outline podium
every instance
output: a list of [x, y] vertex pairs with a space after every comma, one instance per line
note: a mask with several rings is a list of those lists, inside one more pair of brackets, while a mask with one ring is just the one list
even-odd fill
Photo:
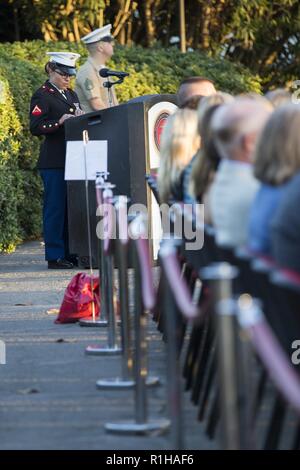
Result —
[[[130, 204], [142, 204], [148, 207], [148, 218], [149, 238], [153, 238], [158, 212], [153, 198], [145, 181], [145, 174], [159, 167], [159, 148], [161, 132], [167, 117], [176, 110], [176, 95], [148, 95], [131, 100], [124, 104], [103, 110], [90, 113], [65, 121], [65, 135], [67, 141], [82, 141], [83, 130], [88, 130], [89, 140], [107, 140], [107, 163], [109, 175], [108, 180], [117, 186], [113, 192], [117, 195], [126, 195], [130, 200]], [[68, 211], [69, 245], [70, 252], [79, 254], [79, 267], [83, 268], [88, 266], [88, 249], [85, 192], [85, 185], [84, 181], [68, 181]], [[99, 220], [96, 215], [95, 181], [89, 181], [90, 218], [92, 238], [92, 250], [93, 266], [98, 267], [98, 246], [96, 232], [96, 227]], [[158, 248], [153, 247], [153, 254]]]

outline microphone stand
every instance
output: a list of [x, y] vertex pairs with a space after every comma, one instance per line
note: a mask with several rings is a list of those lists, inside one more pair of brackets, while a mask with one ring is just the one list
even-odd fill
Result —
[[113, 105], [112, 88], [114, 85], [123, 83], [125, 77], [120, 77], [118, 80], [111, 82], [108, 76], [108, 80], [107, 81], [103, 83], [103, 85], [108, 91], [108, 95], [109, 107], [112, 107]]
[[[95, 315], [94, 295], [93, 288], [92, 265], [91, 242], [90, 225], [90, 221], [88, 216], [88, 226], [89, 248], [90, 271], [91, 273], [91, 283], [93, 295], [92, 314], [92, 321], [88, 318], [84, 318], [79, 321], [80, 326], [108, 326], [107, 318], [96, 320]], [[108, 90], [108, 94], [109, 108], [113, 107], [113, 98], [111, 89], [115, 84], [119, 84], [123, 82], [125, 77], [121, 77], [117, 80], [111, 82], [107, 76], [107, 81], [102, 84]], [[101, 284], [100, 293], [101, 291], [104, 298], [104, 291], [105, 291], [103, 282], [104, 276], [104, 272], [103, 265], [100, 264], [104, 261], [103, 257], [104, 255], [102, 251], [101, 261], [99, 264], [99, 276]], [[86, 153], [86, 145], [88, 141], [88, 134], [86, 130], [83, 134], [84, 148]], [[89, 213], [88, 205], [88, 201], [87, 176], [86, 179], [86, 190], [87, 212]], [[104, 187], [104, 180], [106, 180], [108, 173], [103, 176], [103, 180], [102, 182]], [[100, 276], [100, 269], [103, 271], [102, 276]], [[104, 315], [101, 316], [104, 317]]]

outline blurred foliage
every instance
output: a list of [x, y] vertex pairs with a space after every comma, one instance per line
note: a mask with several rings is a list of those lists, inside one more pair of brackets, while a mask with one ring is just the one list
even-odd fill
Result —
[[[262, 77], [264, 89], [279, 86], [289, 86], [293, 80], [297, 79], [300, 62], [300, 0], [185, 0], [185, 11], [187, 46], [195, 50], [201, 50], [214, 57], [223, 57], [243, 64]], [[112, 23], [114, 34], [121, 45], [130, 45], [152, 46], [157, 43], [164, 47], [169, 47], [171, 39], [179, 40], [179, 0], [1, 0], [3, 5], [0, 9], [0, 41], [16, 41], [29, 39], [62, 40], [70, 42], [79, 42], [80, 38], [91, 30], [108, 23]]]
[[21, 132], [21, 124], [14, 106], [13, 98], [10, 92], [9, 85], [1, 66], [2, 59], [0, 65], [0, 154], [0, 251], [10, 251], [15, 244], [19, 241], [20, 235], [18, 213], [18, 200], [22, 204], [23, 198], [23, 194], [20, 187], [20, 173], [18, 169], [18, 157], [20, 148]]
[[33, 139], [28, 129], [28, 107], [31, 95], [40, 84], [41, 74], [34, 65], [27, 61], [15, 58], [6, 53], [7, 48], [1, 49], [0, 58], [0, 185], [0, 251], [9, 251], [20, 239], [36, 237], [41, 234], [41, 184], [35, 169], [38, 152], [38, 142], [33, 143]]

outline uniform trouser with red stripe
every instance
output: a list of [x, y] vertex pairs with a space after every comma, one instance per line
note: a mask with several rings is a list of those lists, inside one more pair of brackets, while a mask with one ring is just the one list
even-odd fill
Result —
[[43, 224], [43, 232], [45, 244], [45, 260], [56, 260], [60, 258], [65, 258], [69, 255], [68, 244], [67, 202], [67, 187], [66, 182], [64, 179], [64, 169], [41, 169], [40, 172], [44, 186]]

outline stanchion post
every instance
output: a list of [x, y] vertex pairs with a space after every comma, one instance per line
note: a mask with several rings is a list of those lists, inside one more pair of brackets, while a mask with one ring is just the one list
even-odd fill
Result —
[[[118, 347], [116, 340], [116, 324], [114, 308], [114, 266], [112, 249], [107, 254], [103, 248], [104, 270], [102, 274], [104, 278], [102, 287], [105, 298], [105, 304], [107, 308], [108, 320], [108, 346], [103, 348], [98, 346], [88, 346], [86, 349], [86, 354], [91, 355], [113, 355], [121, 353], [121, 348]], [[103, 202], [106, 207], [106, 210], [113, 210], [113, 195], [112, 190], [115, 186], [109, 184], [103, 192]], [[114, 222], [111, 214], [106, 214], [108, 224], [113, 224]], [[105, 238], [101, 233], [102, 242], [104, 243]], [[110, 232], [105, 236], [110, 238]], [[112, 244], [112, 239], [108, 241]], [[103, 220], [103, 227], [105, 222]]]
[[[146, 326], [146, 315], [142, 295], [141, 272], [140, 263], [138, 255], [136, 243], [132, 242], [133, 246], [132, 252], [133, 256], [134, 282], [134, 310], [135, 348], [134, 368], [135, 390], [135, 420], [115, 423], [108, 423], [104, 426], [107, 432], [120, 433], [146, 434], [150, 432], [157, 431], [163, 432], [169, 428], [169, 420], [163, 419], [148, 420], [146, 383], [147, 377], [147, 349]], [[141, 221], [134, 221], [133, 224], [139, 225]]]
[[135, 375], [136, 379], [135, 394], [136, 420], [138, 424], [144, 423], [148, 420], [147, 409], [146, 391], [145, 380], [147, 373], [147, 344], [145, 335], [146, 325], [146, 319], [142, 301], [141, 292], [142, 288], [140, 275], [141, 276], [136, 250], [134, 250], [134, 287], [135, 299], [134, 303], [135, 307], [134, 323], [135, 327]]
[[252, 367], [251, 360], [253, 353], [250, 339], [246, 330], [251, 324], [262, 316], [261, 303], [259, 299], [253, 298], [248, 294], [243, 294], [238, 299], [236, 303], [236, 310], [238, 323], [240, 327], [238, 336], [239, 358], [239, 364], [240, 398], [241, 443], [241, 449], [252, 450], [256, 448], [256, 438], [253, 423], [253, 415], [255, 395], [251, 373]]
[[129, 241], [126, 243], [120, 239], [120, 230], [118, 233], [119, 237], [117, 241], [117, 252], [119, 271], [118, 270], [119, 278], [119, 283], [120, 311], [122, 320], [121, 325], [121, 341], [123, 354], [122, 357], [122, 377], [125, 382], [132, 381], [133, 383], [133, 352], [132, 350], [130, 321], [129, 308], [128, 275], [128, 247]]
[[214, 306], [217, 313], [215, 318], [218, 356], [219, 404], [221, 417], [222, 439], [222, 448], [226, 450], [236, 450], [240, 449], [239, 395], [237, 361], [237, 324], [232, 297], [232, 282], [236, 277], [239, 270], [227, 263], [216, 263], [200, 270], [201, 278], [208, 281], [212, 292]]
[[84, 157], [85, 179], [85, 188], [86, 210], [87, 225], [88, 237], [88, 242], [89, 260], [90, 280], [91, 284], [92, 304], [92, 320], [95, 321], [95, 306], [94, 283], [94, 278], [92, 264], [92, 259], [91, 238], [90, 217], [89, 202], [88, 185], [87, 160], [87, 147], [89, 140], [88, 131], [84, 129], [83, 134], [83, 139]]
[[[162, 262], [162, 268], [161, 277], [163, 296], [163, 321], [166, 328], [167, 371], [167, 378], [168, 400], [169, 412], [171, 420], [171, 439], [174, 449], [179, 450], [184, 449], [184, 427], [182, 397], [182, 386], [181, 373], [179, 361], [177, 329], [177, 320], [179, 313], [178, 308], [164, 271]], [[162, 242], [160, 250], [160, 256], [168, 255], [171, 251], [173, 253], [178, 250], [181, 240], [167, 239]]]
[[218, 357], [218, 375], [220, 383], [220, 403], [223, 449], [228, 450], [241, 450], [240, 435], [241, 437], [239, 406], [238, 367], [238, 360], [237, 356], [238, 352], [237, 341], [237, 324], [235, 310], [235, 302], [227, 300], [219, 303], [217, 307], [217, 335]]
[[[104, 253], [104, 249], [103, 236], [100, 236], [99, 243], [99, 266], [100, 294], [99, 299], [100, 297], [100, 310], [101, 318], [107, 327], [108, 321], [107, 309], [106, 290], [106, 286], [107, 278], [105, 266]], [[102, 204], [103, 198], [102, 192], [105, 187], [103, 180], [102, 184], [96, 180], [96, 191], [100, 191], [101, 198], [99, 202]]]
[[122, 361], [122, 382], [128, 386], [134, 386], [133, 375], [133, 355], [131, 339], [131, 334], [129, 308], [128, 270], [128, 252], [129, 248], [128, 221], [127, 212], [129, 199], [125, 196], [117, 196], [115, 199], [115, 203], [117, 227], [117, 235], [115, 247], [115, 252], [118, 262], [119, 295], [120, 303], [121, 329]]
[[[105, 263], [104, 258], [104, 254], [103, 233], [101, 233], [99, 238], [99, 251], [98, 249], [99, 257], [98, 265], [99, 267], [99, 290], [100, 308], [100, 312], [99, 319], [91, 318], [84, 318], [79, 321], [79, 325], [83, 327], [105, 327], [108, 325], [107, 314], [107, 300], [106, 302], [107, 288], [106, 286], [107, 282], [107, 276]], [[98, 172], [96, 176], [95, 186], [97, 207], [103, 203], [103, 191], [110, 188], [115, 187], [109, 183], [105, 181], [109, 173], [105, 172]]]
[[116, 335], [116, 323], [114, 303], [114, 261], [113, 254], [110, 252], [109, 256], [105, 256], [105, 260], [107, 272], [107, 295], [106, 300], [107, 298], [108, 318], [108, 348], [113, 349], [117, 348]]
[[[121, 334], [122, 356], [121, 366], [122, 372], [122, 377], [103, 379], [98, 380], [96, 383], [97, 389], [126, 389], [135, 387], [135, 381], [133, 375], [133, 348], [131, 332], [131, 320], [129, 312], [128, 266], [128, 261], [130, 242], [128, 235], [128, 229], [127, 210], [128, 198], [125, 196], [118, 196], [114, 198], [115, 203], [117, 226], [117, 236], [114, 245], [114, 252], [117, 258], [118, 263], [119, 285], [120, 310], [121, 320]], [[159, 382], [156, 377], [147, 376], [146, 381], [146, 386], [156, 386]]]

